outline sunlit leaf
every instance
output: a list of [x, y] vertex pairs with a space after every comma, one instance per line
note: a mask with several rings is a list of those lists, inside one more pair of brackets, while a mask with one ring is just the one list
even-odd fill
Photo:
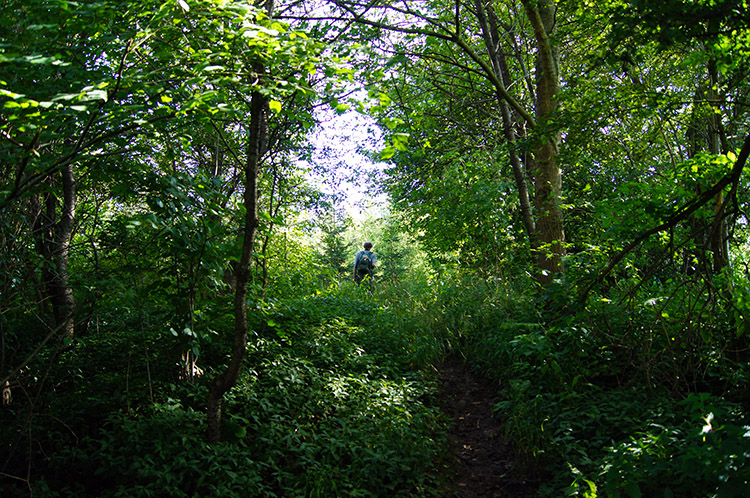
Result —
[[397, 149], [393, 146], [388, 146], [381, 151], [380, 155], [380, 159], [382, 160], [386, 160], [392, 158], [395, 154]]

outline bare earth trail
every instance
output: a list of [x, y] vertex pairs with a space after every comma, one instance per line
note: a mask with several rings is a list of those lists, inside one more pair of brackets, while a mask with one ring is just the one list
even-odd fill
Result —
[[445, 463], [447, 486], [445, 498], [528, 498], [536, 496], [537, 485], [515, 467], [513, 453], [509, 442], [505, 439], [501, 420], [495, 417], [492, 408], [497, 395], [491, 383], [474, 375], [466, 365], [456, 358], [449, 358], [438, 368], [443, 391], [442, 409], [453, 421], [449, 434], [452, 460]]

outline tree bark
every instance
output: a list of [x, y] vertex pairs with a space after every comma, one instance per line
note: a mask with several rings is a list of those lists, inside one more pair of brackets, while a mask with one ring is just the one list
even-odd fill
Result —
[[[728, 246], [729, 232], [726, 220], [726, 204], [724, 195], [721, 191], [716, 197], [714, 211], [715, 219], [708, 233], [708, 245], [713, 257], [713, 271], [719, 273], [729, 265], [729, 250]], [[708, 124], [709, 142], [709, 149], [712, 154], [721, 154], [729, 151], [725, 133], [722, 122], [722, 117], [720, 113], [719, 76], [716, 64], [716, 60], [712, 58], [709, 62], [708, 67], [709, 84], [707, 98], [709, 104], [715, 112], [711, 113]]]
[[[251, 113], [248, 134], [247, 155], [245, 167], [245, 188], [243, 202], [246, 210], [242, 238], [242, 250], [239, 262], [235, 267], [236, 285], [234, 300], [234, 338], [230, 362], [225, 372], [215, 377], [210, 388], [207, 403], [207, 438], [210, 443], [216, 443], [222, 438], [221, 427], [223, 395], [235, 385], [240, 373], [246, 352], [248, 331], [247, 306], [248, 283], [250, 279], [250, 269], [256, 232], [259, 225], [258, 214], [258, 177], [260, 164], [268, 144], [268, 99], [256, 90], [251, 96]], [[257, 61], [252, 67], [256, 78], [260, 81], [265, 73], [265, 67]], [[272, 16], [274, 8], [274, 0], [265, 0], [264, 4], [268, 17]]]
[[[564, 244], [565, 240], [561, 202], [562, 179], [559, 165], [557, 160], [560, 141], [560, 133], [552, 127], [539, 133], [538, 142], [533, 153], [536, 166], [534, 181], [535, 194], [534, 198], [537, 222], [536, 226], [540, 244], [537, 253], [537, 280], [544, 285], [551, 283], [554, 276], [563, 272]], [[536, 80], [537, 95], [535, 112], [538, 128], [544, 129], [558, 106], [557, 99], [560, 91], [559, 72], [559, 52], [550, 39], [555, 32], [555, 18], [557, 9], [554, 0], [521, 0], [533, 28], [537, 46], [537, 57]]]
[[[513, 172], [518, 194], [523, 223], [529, 239], [532, 252], [537, 250], [537, 239], [536, 226], [533, 216], [525, 174], [518, 153], [515, 132], [516, 124], [513, 119], [508, 104], [499, 92], [497, 97], [501, 112], [503, 124], [503, 130], [509, 153], [509, 157]], [[508, 83], [508, 76], [507, 65], [502, 52], [499, 48], [500, 41], [496, 29], [495, 14], [490, 3], [485, 6], [485, 0], [476, 0], [477, 17], [482, 31], [484, 43], [489, 55], [496, 76], [506, 87]]]
[[[726, 135], [722, 122], [720, 103], [721, 98], [718, 90], [720, 82], [715, 59], [710, 59], [707, 66], [707, 80], [703, 82], [699, 81], [695, 93], [695, 101], [686, 135], [689, 157], [693, 158], [703, 151], [707, 151], [714, 156], [729, 152]], [[729, 265], [727, 209], [727, 198], [721, 190], [714, 199], [713, 221], [708, 221], [701, 217], [694, 217], [688, 221], [694, 234], [694, 239], [699, 248], [699, 253], [692, 252], [685, 255], [686, 261], [693, 257], [697, 257], [701, 261], [704, 271], [718, 273]], [[699, 185], [695, 195], [701, 195], [702, 191]], [[704, 106], [711, 110], [707, 114]]]
[[[37, 250], [43, 260], [42, 277], [47, 299], [51, 306], [55, 329], [61, 331], [64, 337], [71, 339], [74, 335], [74, 319], [75, 299], [69, 280], [69, 256], [70, 244], [75, 223], [76, 197], [76, 184], [73, 166], [69, 161], [63, 168], [60, 173], [62, 198], [60, 215], [58, 221], [58, 201], [52, 191], [44, 194], [41, 204], [37, 208], [34, 230]], [[54, 178], [50, 177], [48, 181], [54, 184]]]

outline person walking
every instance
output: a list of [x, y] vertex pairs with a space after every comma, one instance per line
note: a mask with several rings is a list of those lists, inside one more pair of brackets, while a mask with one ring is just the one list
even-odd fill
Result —
[[364, 278], [369, 275], [372, 280], [373, 276], [373, 272], [377, 259], [377, 255], [371, 251], [373, 244], [368, 241], [363, 244], [364, 249], [356, 253], [354, 264], [354, 281], [358, 286]]

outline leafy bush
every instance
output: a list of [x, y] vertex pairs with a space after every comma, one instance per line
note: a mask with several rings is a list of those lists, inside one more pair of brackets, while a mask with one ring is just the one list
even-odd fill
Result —
[[[602, 460], [601, 476], [607, 496], [710, 496], [724, 498], [742, 497], [746, 495], [750, 479], [750, 470], [746, 467], [750, 456], [750, 428], [724, 409], [720, 409], [721, 416], [711, 412], [700, 419], [690, 421], [687, 416], [692, 410], [687, 405], [684, 413], [680, 413], [674, 425], [664, 426], [655, 423], [610, 447], [605, 448], [606, 454]], [[688, 404], [693, 400], [688, 398]]]
[[[223, 426], [225, 442], [209, 446], [204, 438], [206, 387], [213, 374], [210, 367], [196, 384], [178, 383], [166, 376], [156, 377], [149, 385], [144, 365], [128, 369], [127, 358], [143, 351], [133, 344], [143, 339], [140, 333], [108, 334], [89, 340], [63, 357], [59, 367], [75, 380], [66, 393], [56, 393], [54, 413], [62, 413], [66, 402], [70, 411], [61, 423], [73, 423], [74, 433], [44, 440], [46, 459], [32, 483], [35, 494], [46, 496], [342, 496], [431, 495], [434, 491], [432, 468], [445, 445], [445, 422], [432, 401], [437, 385], [414, 362], [410, 340], [423, 335], [397, 308], [373, 296], [361, 300], [357, 288], [334, 295], [276, 302], [265, 310], [252, 313], [255, 332], [250, 339], [245, 372], [236, 387], [225, 396]], [[150, 365], [155, 370], [164, 370], [169, 347], [149, 335]], [[119, 351], [121, 368], [102, 370], [100, 361], [111, 350]], [[207, 356], [217, 355], [219, 338], [205, 344]], [[172, 336], [165, 330], [161, 342], [168, 342]], [[156, 402], [150, 403], [150, 386]], [[50, 432], [40, 425], [38, 433]]]
[[262, 481], [261, 466], [245, 448], [235, 443], [222, 443], [212, 446], [207, 445], [203, 432], [204, 415], [173, 400], [168, 403], [156, 405], [147, 413], [137, 415], [120, 412], [114, 413], [108, 418], [106, 426], [97, 437], [88, 439], [75, 454], [60, 456], [59, 462], [69, 468], [75, 469], [77, 479], [73, 480], [68, 475], [64, 486], [53, 486], [60, 492], [50, 494], [46, 489], [45, 496], [162, 496], [186, 497], [191, 496], [216, 496], [239, 497], [248, 496], [249, 491], [253, 494], [262, 495], [269, 489]]
[[[520, 463], [530, 471], [547, 475], [539, 493], [548, 496], [671, 496], [736, 497], [745, 493], [750, 475], [745, 463], [750, 455], [750, 431], [742, 403], [748, 369], [726, 357], [727, 317], [709, 315], [714, 306], [706, 297], [683, 291], [680, 285], [660, 291], [665, 298], [642, 298], [657, 290], [658, 283], [640, 290], [641, 305], [631, 305], [633, 298], [620, 304], [599, 297], [589, 300], [585, 308], [570, 300], [570, 290], [561, 283], [536, 297], [508, 282], [480, 302], [467, 291], [452, 296], [455, 301], [444, 307], [447, 323], [460, 322], [461, 352], [485, 375], [499, 380], [501, 401], [496, 405]], [[692, 310], [704, 313], [699, 324]], [[695, 394], [702, 388], [712, 389], [710, 393]], [[469, 311], [472, 320], [462, 319]]]

